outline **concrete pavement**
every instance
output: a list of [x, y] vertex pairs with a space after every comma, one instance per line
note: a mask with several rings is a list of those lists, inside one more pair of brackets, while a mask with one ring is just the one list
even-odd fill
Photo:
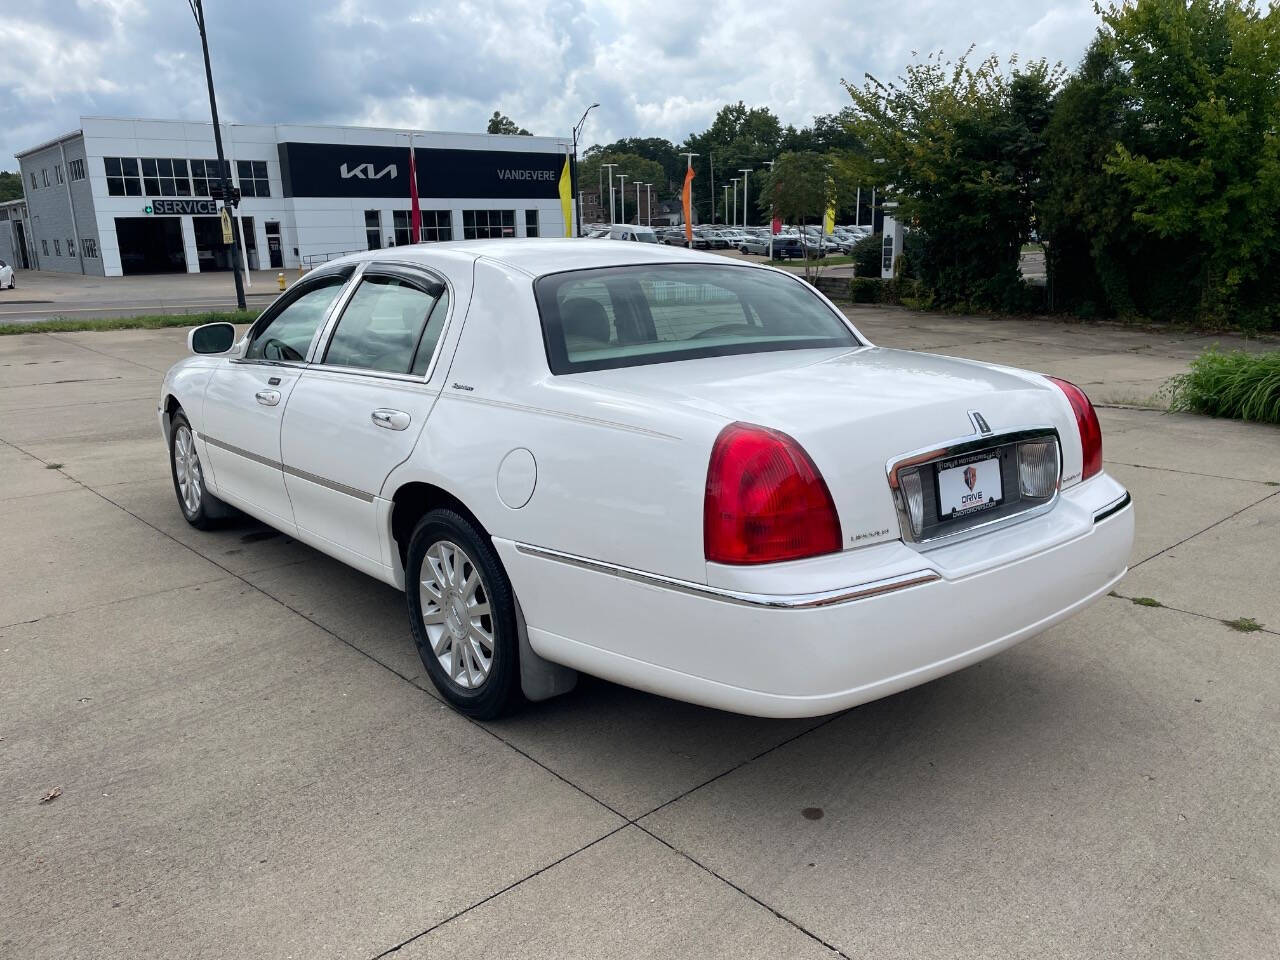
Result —
[[[1208, 341], [1105, 328], [944, 317], [856, 307], [849, 312], [876, 343], [1010, 362], [1073, 377], [1103, 406], [1106, 465], [1132, 489], [1139, 517], [1132, 571], [1113, 596], [1040, 637], [961, 673], [833, 717], [791, 723], [732, 717], [584, 678], [578, 691], [495, 724], [470, 723], [436, 699], [408, 635], [400, 594], [249, 520], [208, 535], [187, 527], [176, 506], [153, 413], [161, 372], [183, 353], [184, 330], [0, 337], [0, 955], [19, 957], [495, 957], [1265, 957], [1280, 943], [1280, 801], [1274, 772], [1280, 768], [1279, 429], [1131, 408]], [[1220, 621], [1252, 616], [1265, 629], [1241, 633]]]

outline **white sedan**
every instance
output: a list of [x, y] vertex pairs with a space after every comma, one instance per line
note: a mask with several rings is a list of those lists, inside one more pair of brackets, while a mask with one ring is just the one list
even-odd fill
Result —
[[15, 269], [4, 260], [0, 260], [0, 289], [16, 289]]
[[485, 718], [571, 689], [579, 671], [666, 696], [748, 714], [778, 717], [822, 715], [892, 693], [972, 664], [1052, 626], [1105, 594], [1124, 575], [1134, 530], [1130, 496], [1102, 467], [1101, 431], [1089, 399], [1070, 383], [1006, 367], [875, 347], [824, 297], [791, 273], [657, 245], [546, 239], [445, 243], [372, 251], [317, 267], [267, 309], [238, 342], [229, 323], [192, 330], [192, 356], [175, 365], [164, 378], [158, 410], [180, 508], [201, 529], [237, 508], [405, 592], [410, 629], [433, 683], [461, 712]]

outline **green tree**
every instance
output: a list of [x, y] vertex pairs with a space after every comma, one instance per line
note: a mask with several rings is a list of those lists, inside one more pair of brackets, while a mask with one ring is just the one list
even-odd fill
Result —
[[24, 195], [23, 186], [20, 173], [14, 172], [0, 171], [0, 202], [17, 199], [21, 199]]
[[496, 110], [488, 123], [486, 132], [490, 134], [519, 135], [531, 135], [530, 131], [520, 127], [512, 120]]
[[[836, 200], [838, 171], [829, 156], [813, 152], [792, 152], [782, 154], [769, 172], [760, 177], [759, 194], [766, 209], [771, 207], [774, 215], [785, 222], [803, 227], [812, 223], [821, 223], [826, 211]], [[805, 274], [808, 279], [818, 272], [817, 261], [805, 257]]]
[[1125, 107], [1143, 118], [1141, 134], [1117, 144], [1105, 167], [1133, 201], [1133, 222], [1144, 231], [1185, 251], [1181, 303], [1194, 307], [1196, 321], [1218, 324], [1232, 322], [1248, 327], [1273, 327], [1280, 321], [1280, 280], [1275, 279], [1280, 231], [1280, 13], [1273, 7], [1263, 14], [1252, 0], [1140, 0], [1104, 8], [1101, 39], [1113, 52], [1126, 76]]
[[1011, 310], [1022, 308], [1027, 298], [1019, 270], [1021, 249], [1030, 234], [1042, 182], [1041, 159], [1052, 99], [1062, 80], [1063, 71], [1040, 60], [1022, 66], [1012, 57], [1007, 68], [993, 57], [971, 66], [967, 54], [952, 62], [935, 53], [908, 66], [903, 76], [891, 84], [869, 77], [861, 89], [845, 84], [854, 103], [848, 124], [867, 152], [849, 155], [844, 162], [846, 176], [854, 182], [883, 184], [884, 196], [899, 203], [898, 216], [921, 235], [919, 263], [915, 265], [926, 293], [940, 306]]
[[[781, 122], [767, 107], [749, 108], [741, 101], [721, 107], [710, 126], [701, 133], [691, 134], [686, 138], [684, 149], [699, 154], [693, 161], [697, 179], [694, 183], [695, 201], [700, 219], [710, 222], [713, 202], [721, 201], [721, 195], [713, 196], [711, 175], [714, 162], [714, 188], [718, 195], [731, 178], [740, 177], [739, 169], [762, 170], [766, 161], [773, 161], [779, 154], [783, 131]], [[753, 174], [748, 182], [748, 221], [760, 224], [767, 206], [760, 204]], [[678, 169], [678, 176], [683, 182], [683, 172]]]

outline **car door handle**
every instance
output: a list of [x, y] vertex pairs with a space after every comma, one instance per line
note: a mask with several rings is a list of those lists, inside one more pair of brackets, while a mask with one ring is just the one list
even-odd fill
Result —
[[270, 406], [276, 406], [279, 402], [282, 394], [277, 390], [269, 389], [258, 391], [255, 395], [258, 402], [263, 405]]
[[388, 429], [400, 431], [404, 430], [409, 426], [411, 419], [410, 415], [402, 411], [385, 408], [380, 408], [371, 411], [371, 420], [375, 425]]

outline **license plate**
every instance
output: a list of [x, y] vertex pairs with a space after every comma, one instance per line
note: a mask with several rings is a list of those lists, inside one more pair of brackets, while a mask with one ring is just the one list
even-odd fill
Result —
[[969, 458], [937, 471], [939, 519], [948, 519], [979, 511], [999, 504], [1002, 499], [1001, 463], [997, 454]]

